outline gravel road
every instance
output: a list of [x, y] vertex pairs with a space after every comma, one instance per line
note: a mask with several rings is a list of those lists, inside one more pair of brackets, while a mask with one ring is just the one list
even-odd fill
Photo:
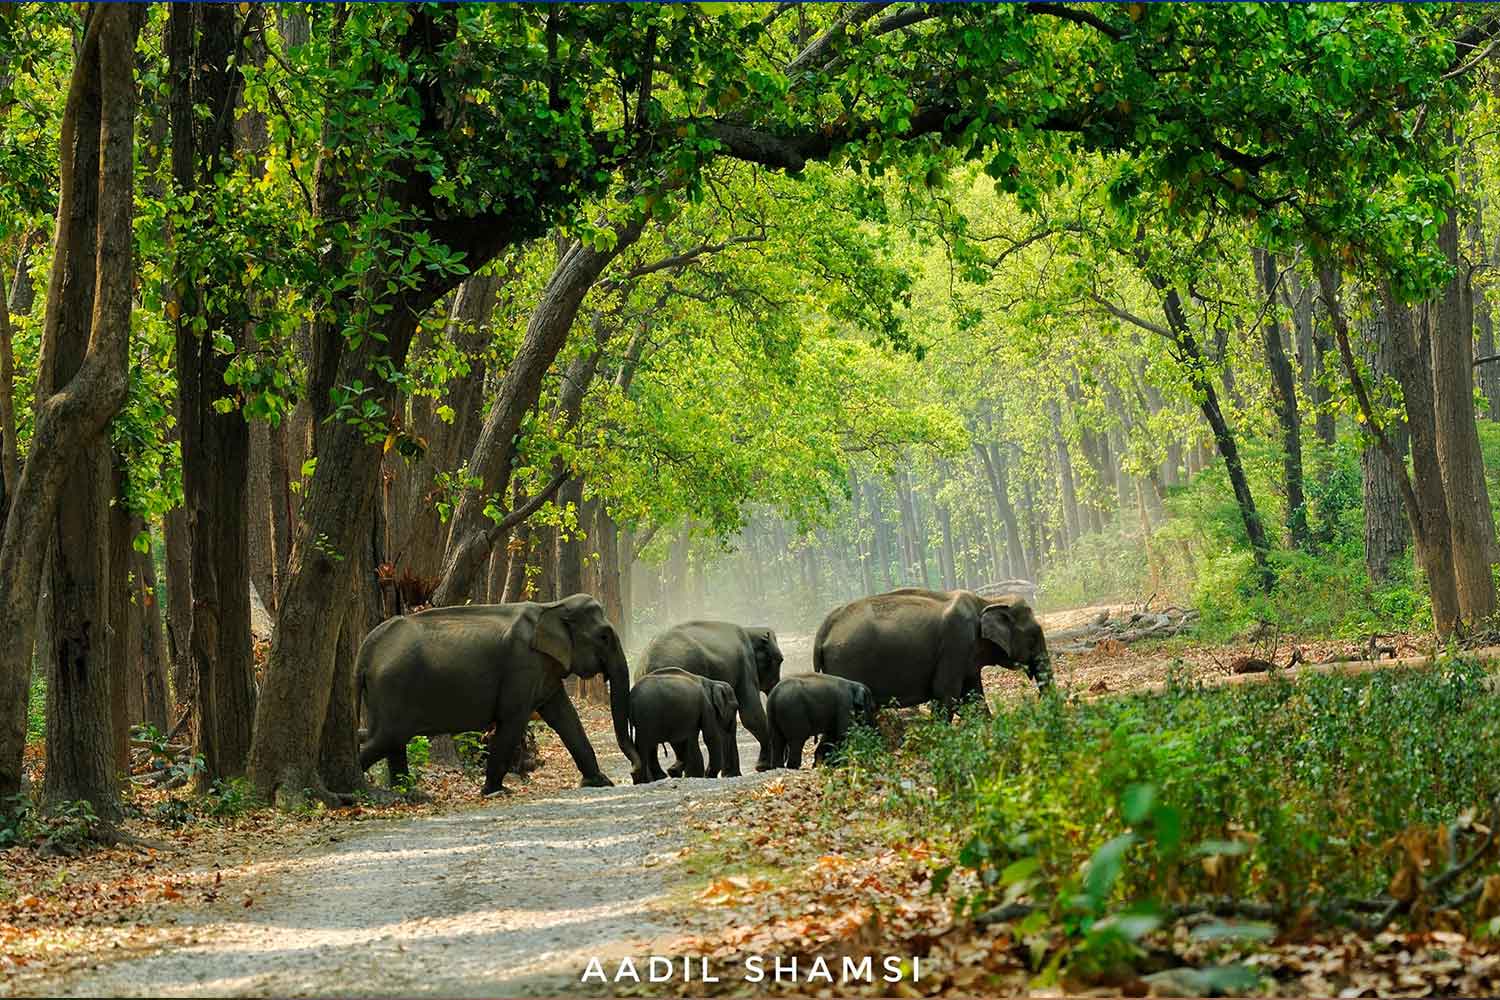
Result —
[[[576, 994], [587, 959], [649, 954], [679, 934], [659, 906], [672, 880], [672, 854], [684, 843], [687, 817], [697, 802], [735, 797], [770, 777], [752, 773], [736, 779], [677, 779], [641, 787], [630, 786], [627, 765], [604, 734], [594, 736], [617, 788], [575, 789], [454, 814], [368, 824], [329, 849], [258, 867], [252, 908], [243, 908], [238, 897], [196, 913], [184, 930], [186, 942], [156, 953], [103, 964], [48, 981], [26, 983], [31, 996], [506, 996]], [[752, 766], [758, 748], [742, 729], [741, 757]]]

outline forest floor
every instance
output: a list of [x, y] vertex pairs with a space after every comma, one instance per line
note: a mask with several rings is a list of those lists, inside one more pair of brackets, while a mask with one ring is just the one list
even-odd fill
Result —
[[[479, 800], [477, 776], [433, 767], [422, 776], [428, 803], [312, 812], [291, 817], [264, 812], [173, 829], [137, 820], [130, 831], [162, 842], [159, 848], [115, 847], [59, 859], [18, 847], [0, 853], [0, 993], [15, 995], [550, 995], [602, 989], [579, 981], [592, 957], [612, 973], [624, 956], [704, 955], [720, 973], [723, 984], [611, 985], [607, 992], [762, 992], [773, 983], [745, 983], [743, 961], [748, 954], [877, 953], [922, 949], [924, 982], [871, 985], [884, 995], [1025, 985], [1025, 969], [1005, 966], [1003, 941], [954, 932], [946, 903], [928, 893], [925, 849], [919, 842], [893, 848], [886, 816], [827, 812], [816, 773], [783, 771], [726, 780], [682, 779], [632, 788], [602, 706], [585, 705], [581, 711], [616, 789], [576, 789], [576, 772], [555, 737], [542, 738], [543, 769], [501, 801]], [[1076, 691], [1124, 691], [1162, 682], [1173, 668], [1201, 677], [1222, 675], [1239, 649], [1169, 646], [1067, 656], [1058, 665], [1059, 684]], [[986, 672], [986, 688], [996, 697], [1022, 696], [1024, 676], [998, 669]], [[787, 674], [810, 666], [810, 636], [785, 636]], [[1044, 617], [1047, 629], [1063, 628], [1096, 610]], [[757, 747], [742, 731], [742, 759], [753, 762]], [[1264, 641], [1244, 644], [1243, 652], [1266, 656]], [[1338, 653], [1358, 643], [1318, 644]]]

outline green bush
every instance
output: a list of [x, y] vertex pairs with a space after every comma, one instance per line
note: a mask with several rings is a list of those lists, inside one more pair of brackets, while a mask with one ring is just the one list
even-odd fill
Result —
[[1070, 703], [1057, 696], [998, 707], [992, 719], [970, 713], [952, 726], [933, 720], [912, 726], [896, 758], [851, 753], [856, 770], [881, 767], [892, 808], [933, 837], [950, 862], [937, 881], [954, 871], [971, 873], [961, 904], [973, 913], [1023, 902], [1034, 930], [1064, 928], [1069, 964], [1102, 960], [1161, 922], [1170, 905], [1221, 897], [1260, 900], [1291, 911], [1337, 898], [1379, 897], [1404, 862], [1391, 839], [1416, 828], [1432, 830], [1484, 812], [1500, 790], [1500, 698], [1478, 665], [1460, 662], [1439, 669], [1320, 675], [1213, 690], [1172, 680], [1165, 694]]
[[0, 819], [0, 848], [16, 845], [29, 845], [47, 853], [75, 855], [92, 838], [99, 825], [99, 820], [91, 804], [83, 800], [67, 800], [40, 810], [27, 796], [14, 796], [4, 819]]

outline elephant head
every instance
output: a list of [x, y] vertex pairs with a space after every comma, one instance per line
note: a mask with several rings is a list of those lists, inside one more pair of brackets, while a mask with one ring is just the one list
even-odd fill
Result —
[[870, 688], [862, 683], [854, 682], [854, 689], [851, 695], [851, 705], [855, 718], [861, 721], [873, 729], [877, 729], [877, 705], [876, 700]]
[[732, 733], [735, 728], [739, 704], [733, 688], [730, 684], [717, 681], [707, 681], [709, 699], [717, 719], [717, 728], [722, 733]]
[[612, 718], [618, 745], [634, 768], [639, 765], [640, 758], [630, 734], [629, 717], [629, 670], [619, 637], [600, 603], [590, 595], [576, 594], [562, 600], [539, 606], [532, 642], [533, 648], [557, 661], [567, 673], [584, 678], [604, 674], [609, 687]]
[[761, 691], [768, 695], [779, 680], [783, 657], [774, 632], [770, 627], [752, 627], [746, 629], [755, 653], [758, 686]]
[[1044, 634], [1031, 609], [1024, 601], [1014, 598], [999, 598], [986, 603], [981, 610], [979, 624], [980, 636], [994, 646], [1000, 655], [1002, 665], [1023, 668], [1040, 689], [1048, 689], [1052, 683], [1052, 671]]

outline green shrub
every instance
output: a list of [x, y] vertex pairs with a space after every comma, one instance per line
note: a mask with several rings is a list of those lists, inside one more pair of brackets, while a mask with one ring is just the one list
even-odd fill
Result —
[[67, 800], [40, 810], [26, 795], [14, 796], [4, 819], [0, 819], [0, 848], [16, 845], [29, 845], [48, 853], [75, 854], [92, 839], [99, 825], [99, 820], [91, 804], [84, 800]]
[[[1481, 815], [1500, 790], [1500, 699], [1477, 664], [1458, 662], [1439, 669], [1315, 675], [1212, 690], [1172, 680], [1163, 694], [1070, 703], [1057, 696], [998, 707], [992, 719], [969, 713], [953, 726], [932, 720], [912, 726], [897, 758], [881, 765], [903, 780], [884, 782], [894, 813], [905, 813], [949, 855], [948, 871], [968, 871], [974, 878], [960, 904], [973, 913], [1025, 902], [1035, 929], [1066, 930], [1065, 954], [1046, 948], [1049, 962], [1085, 963], [1112, 957], [1161, 921], [1169, 905], [1225, 896], [1266, 901], [1290, 912], [1331, 898], [1380, 896], [1403, 861], [1389, 843], [1398, 833], [1453, 824], [1464, 814]], [[853, 754], [855, 768], [868, 767], [871, 757]], [[1099, 939], [1098, 926], [1117, 929]]]

